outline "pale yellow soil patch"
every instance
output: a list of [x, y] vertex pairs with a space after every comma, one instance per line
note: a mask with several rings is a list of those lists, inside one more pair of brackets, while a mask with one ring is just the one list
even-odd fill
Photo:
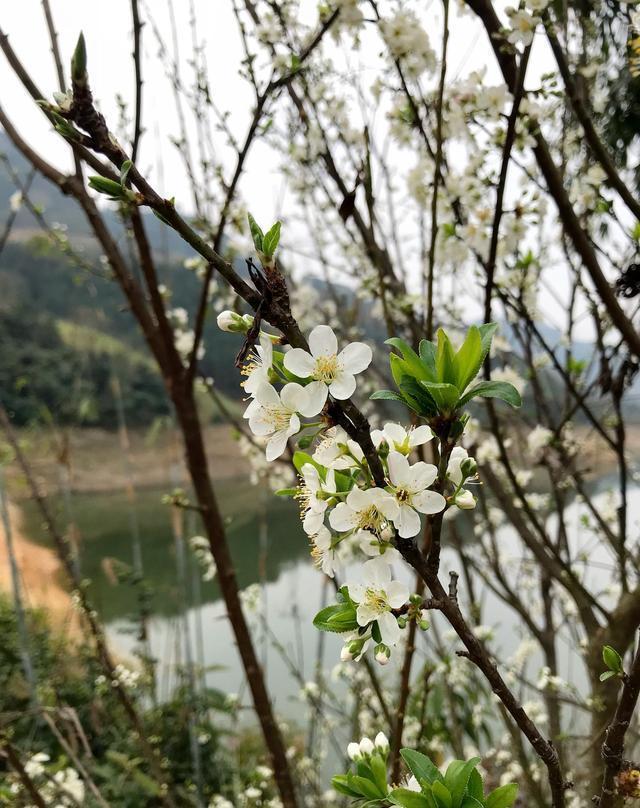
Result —
[[[24, 605], [28, 608], [44, 608], [53, 627], [62, 630], [72, 636], [79, 635], [79, 616], [72, 604], [70, 593], [63, 586], [64, 576], [61, 564], [53, 550], [31, 542], [23, 535], [21, 513], [17, 506], [9, 504], [9, 515], [14, 553], [19, 572], [21, 593]], [[3, 526], [0, 522], [0, 589], [12, 596], [13, 589], [6, 534]]]

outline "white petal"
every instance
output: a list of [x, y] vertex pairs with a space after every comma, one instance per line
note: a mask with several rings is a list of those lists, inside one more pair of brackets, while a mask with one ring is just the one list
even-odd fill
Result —
[[403, 583], [399, 581], [391, 581], [386, 588], [387, 595], [390, 606], [395, 609], [399, 609], [408, 601], [410, 593], [408, 587]]
[[372, 351], [370, 347], [364, 343], [360, 342], [355, 342], [347, 345], [338, 356], [338, 358], [344, 370], [351, 375], [357, 374], [365, 370], [370, 364], [372, 360]]
[[414, 429], [409, 432], [409, 441], [410, 447], [415, 447], [419, 445], [422, 445], [430, 441], [434, 436], [434, 434], [428, 425], [423, 425]]
[[402, 445], [406, 440], [407, 434], [404, 428], [399, 424], [393, 422], [389, 422], [384, 425], [384, 432], [388, 440], [395, 444]]
[[255, 395], [256, 400], [261, 404], [265, 406], [280, 406], [280, 398], [275, 388], [270, 384], [263, 384], [256, 390]]
[[248, 406], [243, 414], [243, 418], [248, 419], [256, 412], [260, 410], [262, 406], [257, 400], [253, 399]]
[[446, 500], [442, 495], [433, 491], [427, 490], [418, 493], [412, 496], [411, 501], [414, 508], [424, 514], [433, 514], [438, 513], [443, 510], [446, 505]]
[[313, 357], [305, 350], [299, 348], [295, 348], [288, 351], [284, 357], [284, 367], [291, 373], [301, 378], [309, 378], [313, 372], [315, 364]]
[[356, 381], [354, 376], [345, 372], [341, 372], [329, 386], [329, 391], [334, 398], [338, 400], [346, 400], [355, 392], [356, 386]]
[[394, 486], [399, 487], [406, 485], [410, 477], [409, 463], [406, 457], [398, 452], [394, 451], [389, 453], [387, 461], [388, 462], [389, 476], [391, 482]]
[[309, 510], [306, 514], [303, 521], [303, 529], [307, 535], [312, 536], [317, 534], [322, 526], [324, 519], [324, 512], [314, 512], [313, 510]]
[[259, 351], [263, 366], [268, 369], [271, 368], [273, 361], [273, 344], [271, 340], [268, 336], [261, 334], [260, 339], [260, 351]]
[[437, 466], [420, 461], [410, 467], [407, 483], [407, 489], [413, 493], [417, 492], [429, 487], [435, 480], [437, 476]]
[[391, 570], [387, 562], [381, 557], [377, 557], [364, 563], [362, 570], [364, 580], [369, 583], [375, 588], [384, 588], [387, 583], [391, 581]]
[[355, 527], [357, 519], [356, 514], [346, 503], [339, 503], [331, 512], [329, 516], [329, 522], [332, 528], [339, 532], [345, 532], [351, 530]]
[[356, 615], [358, 624], [361, 626], [365, 626], [369, 623], [377, 619], [378, 615], [377, 611], [366, 604], [360, 604], [357, 609]]
[[347, 586], [349, 594], [352, 600], [357, 603], [361, 602], [365, 596], [365, 587], [359, 583], [356, 582], [352, 583], [348, 583]]
[[266, 418], [266, 412], [261, 406], [260, 409], [254, 411], [249, 418], [249, 426], [254, 435], [261, 436], [271, 435], [274, 431], [274, 428], [272, 422]]
[[364, 491], [356, 486], [348, 493], [346, 500], [346, 505], [354, 511], [364, 510], [370, 506], [371, 502], [369, 495]]
[[418, 513], [411, 507], [404, 503], [400, 505], [398, 515], [394, 521], [394, 523], [399, 534], [402, 538], [410, 538], [417, 535], [420, 531], [421, 523]]
[[397, 643], [401, 632], [396, 619], [390, 612], [386, 612], [377, 618], [378, 625], [383, 643], [391, 647], [395, 646]]
[[311, 353], [313, 357], [328, 356], [336, 355], [338, 351], [338, 343], [333, 329], [326, 325], [319, 325], [314, 328], [309, 336], [309, 345]]
[[306, 417], [312, 417], [319, 414], [325, 405], [328, 393], [328, 387], [322, 382], [317, 381], [309, 383], [305, 388], [307, 399], [303, 409], [299, 409], [300, 413]]
[[382, 430], [371, 430], [371, 436], [374, 446], [378, 447], [382, 442], [382, 441], [386, 440], [386, 436]]
[[305, 407], [308, 402], [308, 396], [306, 388], [296, 383], [288, 383], [282, 388], [281, 395], [281, 399], [284, 406], [289, 412], [298, 412]]
[[268, 384], [268, 372], [262, 367], [258, 367], [251, 373], [243, 383], [244, 390], [251, 395], [254, 395], [259, 388], [263, 385]]
[[287, 445], [288, 434], [286, 430], [282, 430], [275, 433], [270, 439], [267, 444], [266, 451], [266, 458], [269, 462], [275, 460], [283, 454]]

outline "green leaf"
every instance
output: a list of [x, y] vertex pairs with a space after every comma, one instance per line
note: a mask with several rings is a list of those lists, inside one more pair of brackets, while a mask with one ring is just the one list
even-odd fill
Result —
[[324, 478], [325, 469], [313, 459], [311, 455], [306, 452], [301, 450], [294, 451], [293, 460], [293, 465], [301, 475], [303, 466], [307, 464], [313, 465], [322, 475]]
[[511, 808], [514, 804], [517, 798], [519, 788], [517, 784], [512, 783], [499, 787], [489, 794], [485, 801], [486, 808]]
[[376, 800], [386, 796], [386, 782], [384, 791], [381, 791], [377, 785], [372, 781], [364, 777], [353, 775], [350, 780], [350, 784], [354, 789], [358, 789], [361, 794], [371, 800]]
[[404, 376], [400, 387], [401, 391], [405, 396], [409, 405], [419, 414], [428, 417], [436, 415], [438, 410], [436, 403], [430, 393], [423, 385], [428, 383], [423, 381], [419, 381], [409, 376]]
[[464, 342], [454, 358], [454, 365], [456, 376], [456, 385], [462, 393], [475, 377], [480, 369], [482, 362], [482, 341], [479, 329], [474, 325], [469, 328]]
[[353, 775], [337, 775], [332, 778], [332, 785], [335, 790], [344, 795], [354, 798], [361, 796], [359, 791], [357, 791], [350, 786], [350, 781]]
[[482, 345], [481, 366], [489, 353], [494, 335], [498, 327], [498, 323], [490, 323], [479, 326]]
[[444, 330], [440, 328], [437, 333], [438, 340], [436, 358], [437, 381], [454, 385], [457, 382], [454, 361], [454, 351], [448, 336]]
[[387, 784], [387, 769], [386, 764], [382, 757], [376, 754], [372, 756], [368, 762], [375, 782], [377, 786], [381, 791], [382, 795], [386, 795], [388, 789]]
[[452, 808], [452, 798], [450, 792], [441, 782], [438, 781], [432, 784], [432, 792], [437, 801], [439, 808]]
[[399, 394], [393, 391], [389, 390], [380, 390], [373, 393], [370, 397], [371, 400], [392, 400], [400, 402], [406, 404], [405, 399]]
[[105, 194], [117, 199], [123, 197], [123, 187], [117, 182], [108, 178], [97, 175], [89, 177], [89, 186], [100, 193]]
[[473, 797], [481, 801], [483, 800], [484, 793], [482, 777], [475, 767], [470, 776], [467, 788], [468, 796]]
[[277, 221], [262, 238], [262, 247], [261, 252], [267, 257], [272, 258], [280, 240], [281, 222]]
[[419, 345], [419, 351], [420, 359], [427, 369], [429, 376], [429, 380], [433, 381], [437, 381], [436, 358], [437, 351], [436, 346], [433, 342], [426, 340], [422, 340]]
[[120, 171], [120, 180], [121, 186], [124, 186], [126, 182], [128, 174], [133, 166], [132, 160], [125, 160], [122, 164]]
[[458, 407], [462, 407], [475, 397], [479, 396], [485, 398], [496, 398], [501, 400], [513, 407], [517, 408], [521, 406], [522, 402], [521, 396], [513, 385], [507, 382], [497, 381], [483, 381], [476, 385], [459, 400]]
[[410, 770], [419, 782], [424, 781], [430, 785], [434, 782], [442, 780], [442, 776], [437, 768], [428, 757], [412, 749], [405, 748], [401, 750], [401, 755]]
[[466, 795], [462, 803], [461, 808], [484, 808], [484, 803], [472, 796]]
[[390, 792], [389, 797], [390, 801], [395, 805], [403, 806], [401, 808], [432, 808], [436, 804], [423, 794], [402, 788], [397, 788]]
[[262, 252], [264, 235], [263, 232], [253, 217], [249, 212], [247, 216], [252, 237], [254, 245], [257, 251]]
[[336, 633], [343, 633], [357, 630], [359, 626], [356, 617], [356, 610], [351, 601], [329, 606], [322, 609], [315, 617], [312, 623], [318, 630]]
[[602, 657], [605, 664], [609, 670], [618, 673], [623, 673], [623, 661], [619, 653], [611, 646], [605, 645], [602, 650]]
[[618, 675], [615, 671], [609, 670], [604, 672], [599, 676], [599, 678], [600, 682], [604, 682], [610, 679], [611, 678], [618, 676]]
[[386, 344], [390, 345], [400, 352], [405, 365], [405, 371], [409, 374], [418, 379], [422, 379], [429, 380], [429, 375], [427, 369], [416, 352], [402, 339], [395, 337], [386, 340]]
[[452, 384], [435, 382], [421, 381], [421, 386], [426, 389], [436, 404], [438, 412], [443, 413], [453, 412], [456, 408], [460, 397], [460, 392], [457, 387]]
[[449, 766], [445, 775], [445, 784], [451, 793], [452, 803], [452, 808], [460, 808], [463, 798], [465, 795], [471, 774], [481, 759], [478, 756], [467, 761], [454, 760]]

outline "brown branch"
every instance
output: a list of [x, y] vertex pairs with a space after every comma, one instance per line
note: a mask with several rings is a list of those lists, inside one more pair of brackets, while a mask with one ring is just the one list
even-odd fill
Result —
[[625, 736], [628, 730], [640, 693], [640, 646], [636, 652], [629, 675], [625, 675], [623, 687], [613, 719], [606, 731], [601, 753], [605, 766], [600, 796], [597, 805], [601, 808], [612, 808], [616, 803], [616, 776], [628, 766], [623, 759]]
[[142, 92], [143, 86], [141, 61], [142, 61], [141, 45], [142, 31], [143, 24], [140, 19], [139, 11], [138, 0], [131, 0], [131, 8], [133, 27], [133, 51], [132, 56], [134, 64], [135, 80], [135, 101], [134, 130], [131, 149], [131, 160], [135, 163], [137, 159], [139, 144], [142, 132]]

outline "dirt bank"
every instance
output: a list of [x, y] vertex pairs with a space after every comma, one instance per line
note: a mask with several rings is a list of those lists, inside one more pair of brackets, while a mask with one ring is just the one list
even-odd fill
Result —
[[[63, 587], [64, 578], [60, 563], [53, 550], [30, 542], [25, 536], [22, 529], [22, 518], [18, 507], [10, 503], [9, 515], [14, 553], [19, 571], [22, 599], [27, 608], [40, 607], [45, 609], [54, 627], [72, 635], [78, 633], [79, 626], [78, 615], [72, 604], [70, 595]], [[6, 536], [3, 526], [0, 524], [0, 590], [12, 596], [13, 589]]]

